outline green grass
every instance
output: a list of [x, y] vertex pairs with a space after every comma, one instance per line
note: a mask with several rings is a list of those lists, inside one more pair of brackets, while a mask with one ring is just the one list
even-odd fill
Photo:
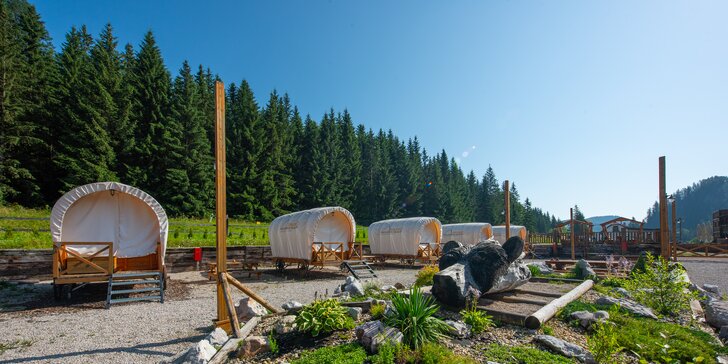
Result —
[[351, 343], [330, 347], [325, 347], [303, 353], [300, 358], [292, 361], [291, 364], [363, 364], [368, 356], [364, 348], [358, 344]]
[[483, 348], [483, 359], [497, 362], [503, 364], [571, 364], [576, 362], [573, 360], [528, 346], [507, 346], [496, 344], [491, 344]]
[[32, 341], [28, 340], [15, 340], [17, 341], [9, 342], [0, 342], [0, 355], [4, 353], [5, 351], [13, 349], [20, 349], [29, 347], [32, 345]]
[[[43, 220], [16, 220], [0, 219], [0, 249], [48, 249], [52, 248], [48, 217], [50, 217], [50, 209], [28, 209], [14, 205], [12, 206], [0, 206], [0, 217], [45, 219]], [[168, 247], [196, 247], [215, 246], [216, 242], [214, 221], [213, 217], [201, 218], [181, 218], [170, 218]], [[227, 240], [229, 246], [268, 245], [268, 222], [252, 222], [236, 219], [229, 219], [229, 235]], [[357, 241], [367, 243], [367, 227], [357, 226]]]

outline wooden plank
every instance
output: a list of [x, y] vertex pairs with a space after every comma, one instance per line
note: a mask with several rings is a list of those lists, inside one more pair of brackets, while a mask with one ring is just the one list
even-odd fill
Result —
[[478, 305], [477, 309], [484, 311], [495, 319], [502, 322], [517, 325], [524, 326], [526, 320], [528, 316], [526, 315], [510, 312], [489, 308], [486, 306]]
[[505, 224], [506, 236], [506, 240], [510, 238], [510, 198], [509, 181], [505, 179], [504, 184], [504, 192]]
[[514, 292], [528, 294], [541, 296], [548, 297], [561, 297], [563, 293], [549, 292], [544, 292], [540, 291], [518, 288], [514, 290]]
[[582, 283], [561, 297], [554, 300], [526, 318], [525, 322], [525, 326], [530, 329], [537, 329], [541, 327], [541, 325], [547, 321], [555, 315], [557, 311], [564, 307], [569, 303], [575, 300], [589, 290], [590, 290], [594, 283], [592, 280], [587, 280]]
[[230, 275], [227, 275], [227, 281], [234, 286], [247, 295], [252, 299], [264, 306], [265, 308], [274, 313], [275, 313], [280, 311], [274, 307], [270, 304], [264, 299], [248, 288], [236, 279]]
[[237, 338], [232, 338], [228, 340], [208, 362], [208, 364], [219, 364], [227, 362], [230, 358], [230, 354], [238, 348], [240, 343], [250, 334], [259, 323], [261, 321], [261, 317], [255, 316], [245, 323], [240, 330], [240, 336]]
[[484, 296], [481, 300], [489, 303], [497, 301], [509, 303], [521, 303], [532, 304], [542, 306], [548, 304], [550, 301], [537, 300], [526, 298], [514, 296], [500, 296], [494, 297]]
[[228, 275], [224, 272], [220, 272], [218, 277], [218, 281], [222, 283], [223, 289], [224, 287], [223, 293], [227, 310], [228, 317], [231, 322], [231, 330], [234, 335], [239, 338], [241, 337], [240, 325], [238, 319], [235, 309], [233, 298], [228, 281]]

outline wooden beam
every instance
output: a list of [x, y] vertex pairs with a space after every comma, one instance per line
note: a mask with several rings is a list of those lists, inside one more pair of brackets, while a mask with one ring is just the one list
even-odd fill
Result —
[[504, 184], [504, 194], [505, 222], [506, 236], [506, 240], [510, 238], [510, 194], [509, 181], [505, 179]]
[[232, 333], [238, 338], [241, 338], [241, 333], [240, 326], [235, 307], [232, 294], [230, 288], [228, 280], [228, 274], [224, 272], [220, 272], [218, 275], [218, 281], [222, 283], [224, 289], [223, 293], [228, 316], [230, 318], [231, 328]]
[[264, 299], [248, 288], [236, 279], [228, 274], [227, 279], [230, 283], [252, 299], [260, 304], [273, 313], [279, 312], [280, 311], [273, 306]]
[[246, 322], [240, 330], [240, 336], [237, 338], [230, 338], [210, 360], [207, 364], [217, 364], [226, 363], [230, 359], [229, 356], [230, 353], [238, 349], [239, 345], [253, 330], [258, 324], [261, 320], [261, 316], [253, 316], [250, 320]]
[[573, 208], [570, 208], [570, 233], [571, 253], [571, 259], [575, 261], [575, 238], [574, 225], [574, 221]]
[[667, 207], [666, 183], [665, 166], [665, 157], [661, 156], [659, 159], [659, 200], [660, 222], [660, 238], [661, 256], [665, 259], [669, 258], [668, 224]]
[[[215, 145], [216, 199], [216, 252], [217, 268], [218, 274], [227, 272], [226, 266], [227, 254], [225, 223], [226, 211], [226, 157], [225, 144], [226, 140], [225, 135], [225, 92], [223, 83], [220, 81], [215, 81]], [[228, 316], [223, 283], [219, 278], [217, 284], [217, 322], [223, 322], [228, 320]]]
[[671, 211], [672, 215], [672, 219], [671, 242], [672, 240], [671, 247], [671, 256], [674, 258], [676, 247], [675, 247], [677, 243], [676, 226], [676, 196], [673, 196], [672, 203], [671, 202], [672, 207]]
[[525, 322], [525, 326], [530, 329], [536, 329], [540, 328], [542, 324], [546, 322], [554, 316], [558, 311], [569, 303], [575, 300], [589, 290], [590, 290], [594, 283], [592, 280], [585, 280], [584, 282], [559, 298], [554, 300], [526, 318]]

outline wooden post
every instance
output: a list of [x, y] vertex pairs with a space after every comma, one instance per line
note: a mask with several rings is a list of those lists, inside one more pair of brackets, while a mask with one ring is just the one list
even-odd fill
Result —
[[[216, 256], [218, 277], [222, 276], [226, 273], [227, 248], [226, 245], [226, 226], [225, 222], [226, 212], [226, 166], [225, 137], [225, 95], [224, 86], [221, 81], [216, 81], [215, 86], [215, 151], [216, 193]], [[218, 278], [217, 283], [217, 326], [228, 326], [223, 323], [229, 323], [229, 319], [223, 282]]]
[[504, 193], [505, 199], [504, 203], [505, 211], [505, 228], [506, 240], [510, 238], [510, 200], [509, 181], [505, 179], [504, 184]]
[[673, 194], [672, 204], [671, 202], [672, 208], [671, 212], [672, 214], [672, 219], [671, 241], [671, 257], [676, 258], [675, 254], [677, 241], [676, 226], [676, 199], [674, 195]]
[[573, 208], [570, 208], [570, 233], [571, 253], [571, 259], [575, 261], [575, 238], [574, 225], [574, 221]]
[[667, 208], [666, 182], [665, 169], [665, 157], [661, 156], [659, 159], [659, 200], [660, 222], [660, 240], [661, 256], [665, 259], [669, 259], [668, 223]]

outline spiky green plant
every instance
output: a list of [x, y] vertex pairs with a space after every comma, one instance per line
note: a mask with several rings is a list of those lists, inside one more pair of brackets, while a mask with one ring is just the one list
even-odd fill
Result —
[[441, 338], [449, 331], [449, 326], [434, 315], [440, 308], [431, 297], [424, 296], [418, 286], [414, 286], [410, 291], [409, 297], [398, 294], [392, 295], [392, 309], [388, 314], [384, 316], [383, 320], [386, 325], [399, 329], [403, 335], [403, 342], [411, 347], [416, 349], [429, 342], [436, 342]]

